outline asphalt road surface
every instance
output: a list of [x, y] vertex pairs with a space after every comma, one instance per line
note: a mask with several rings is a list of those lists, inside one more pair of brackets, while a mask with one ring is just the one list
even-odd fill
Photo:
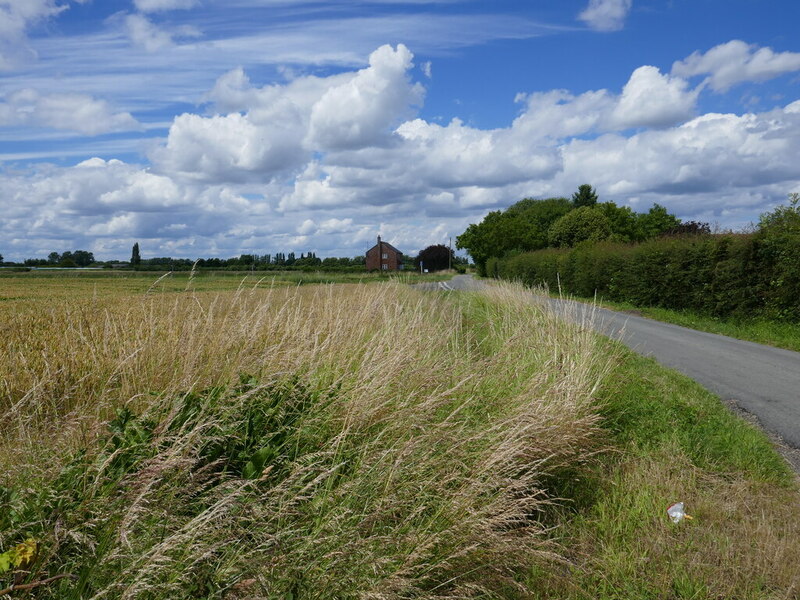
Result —
[[[566, 318], [586, 320], [598, 331], [623, 342], [639, 354], [652, 357], [663, 365], [685, 374], [725, 400], [756, 417], [764, 429], [779, 436], [785, 444], [795, 449], [800, 448], [800, 353], [694, 330], [629, 314], [600, 309], [572, 301], [549, 299], [550, 306]], [[467, 275], [458, 275], [448, 282], [421, 284], [424, 289], [457, 290], [476, 290], [484, 283]]]

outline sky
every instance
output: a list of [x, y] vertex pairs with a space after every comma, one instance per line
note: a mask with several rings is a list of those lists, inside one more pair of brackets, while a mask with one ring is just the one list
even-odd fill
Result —
[[127, 260], [136, 241], [144, 258], [162, 256], [193, 258], [310, 251], [320, 257], [363, 255], [378, 235], [408, 254], [453, 239], [472, 223], [523, 198], [569, 197], [583, 183], [594, 185], [600, 198], [643, 212], [657, 202], [681, 218], [736, 230], [748, 227], [800, 187], [800, 1], [777, 0], [0, 0], [0, 252], [8, 262], [82, 248], [101, 260]]

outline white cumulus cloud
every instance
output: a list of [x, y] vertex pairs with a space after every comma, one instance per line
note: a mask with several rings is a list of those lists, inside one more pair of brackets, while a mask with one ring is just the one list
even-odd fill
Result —
[[584, 11], [579, 14], [578, 18], [586, 23], [592, 28], [599, 31], [616, 31], [622, 29], [626, 18], [632, 7], [632, 0], [590, 0], [589, 4]]
[[50, 128], [77, 132], [87, 135], [96, 135], [110, 132], [140, 129], [139, 123], [127, 112], [115, 112], [106, 101], [93, 98], [83, 94], [54, 94], [42, 95], [34, 89], [23, 89], [8, 94], [0, 104], [0, 125], [9, 126], [24, 126]]
[[652, 66], [643, 66], [636, 69], [625, 86], [618, 103], [611, 115], [611, 124], [619, 128], [635, 127], [648, 127], [661, 128], [684, 122], [693, 116], [700, 89], [688, 90], [688, 84], [684, 79], [661, 74], [657, 68]]
[[792, 52], [775, 52], [769, 48], [760, 48], [756, 45], [748, 44], [740, 40], [733, 40], [714, 47], [704, 53], [695, 52], [684, 60], [675, 62], [672, 68], [672, 74], [682, 77], [689, 77], [699, 75], [707, 75], [711, 87], [716, 91], [724, 92], [738, 83], [749, 81], [754, 82], [765, 81], [790, 72], [800, 71], [800, 53]]
[[[238, 181], [272, 177], [281, 172], [302, 169], [313, 153], [386, 144], [392, 137], [392, 129], [422, 100], [422, 87], [409, 81], [412, 54], [401, 44], [396, 50], [388, 46], [381, 47], [370, 56], [370, 65], [363, 70], [324, 77], [307, 76], [298, 78], [284, 85], [254, 87], [242, 69], [235, 69], [220, 77], [208, 97], [217, 109], [229, 113], [207, 117], [185, 113], [174, 120], [165, 145], [154, 152], [152, 158], [162, 170], [205, 181]], [[319, 181], [305, 181], [301, 185], [320, 198], [326, 197], [324, 184]]]
[[306, 144], [315, 148], [328, 149], [351, 148], [379, 144], [389, 136], [391, 126], [397, 124], [422, 102], [425, 89], [420, 85], [411, 83], [407, 73], [412, 66], [413, 54], [400, 43], [395, 50], [386, 44], [370, 55], [368, 67], [361, 70], [349, 81], [332, 87], [314, 104], [311, 113], [309, 130]]
[[269, 127], [259, 127], [246, 116], [238, 113], [207, 118], [187, 113], [176, 118], [170, 128], [166, 146], [156, 151], [152, 157], [162, 169], [194, 179], [206, 181], [240, 181], [251, 176], [266, 178], [298, 164], [300, 150], [297, 141], [291, 137], [291, 125], [288, 132], [283, 131], [282, 124], [278, 122]]

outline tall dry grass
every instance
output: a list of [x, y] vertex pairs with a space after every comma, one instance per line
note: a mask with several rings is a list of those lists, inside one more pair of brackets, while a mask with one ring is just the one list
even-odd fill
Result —
[[40, 542], [39, 573], [72, 572], [77, 578], [40, 590], [40, 598], [303, 597], [313, 598], [500, 597], [526, 593], [518, 573], [537, 563], [558, 560], [558, 549], [547, 539], [548, 513], [559, 473], [590, 460], [597, 448], [594, 394], [610, 361], [601, 341], [582, 326], [562, 323], [515, 288], [502, 286], [454, 300], [394, 285], [249, 289], [223, 294], [184, 293], [92, 298], [91, 302], [25, 303], [0, 313], [1, 432], [0, 470], [9, 508], [0, 548], [31, 532]]

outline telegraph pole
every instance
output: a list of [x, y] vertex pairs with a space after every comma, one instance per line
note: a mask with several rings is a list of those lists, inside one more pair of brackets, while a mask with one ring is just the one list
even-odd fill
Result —
[[452, 270], [452, 237], [449, 237], [448, 256], [448, 270]]

